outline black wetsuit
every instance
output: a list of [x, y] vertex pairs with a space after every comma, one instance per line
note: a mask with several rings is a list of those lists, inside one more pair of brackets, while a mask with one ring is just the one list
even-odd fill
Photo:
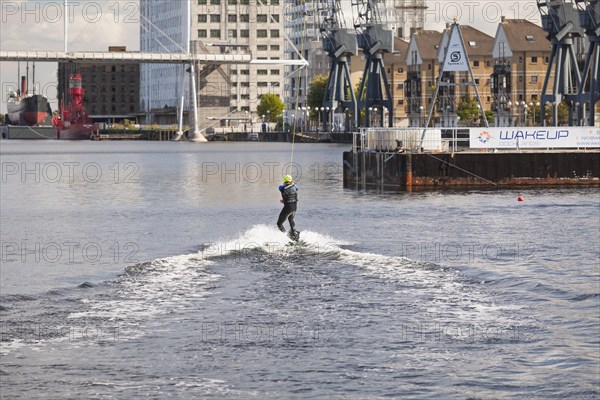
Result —
[[295, 232], [295, 225], [294, 218], [297, 208], [297, 203], [298, 199], [297, 196], [298, 188], [295, 184], [291, 183], [292, 184], [284, 184], [279, 186], [279, 189], [283, 198], [284, 206], [279, 215], [277, 223], [278, 228], [283, 232], [285, 232], [285, 227], [284, 229], [283, 224], [287, 218], [290, 225], [291, 230]]

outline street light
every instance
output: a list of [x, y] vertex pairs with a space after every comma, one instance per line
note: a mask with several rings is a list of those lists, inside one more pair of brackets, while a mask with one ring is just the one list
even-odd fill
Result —
[[423, 118], [423, 114], [424, 108], [422, 105], [420, 107], [419, 105], [420, 122], [419, 126], [420, 125], [424, 127], [425, 122]]
[[[325, 114], [325, 118], [327, 118], [327, 122], [325, 124], [326, 128], [326, 131], [329, 131], [330, 129], [329, 112], [330, 108], [328, 106], [324, 108], [326, 112]], [[323, 121], [325, 122], [325, 120]]]
[[377, 109], [375, 106], [373, 109], [373, 125], [375, 125], [377, 121]]

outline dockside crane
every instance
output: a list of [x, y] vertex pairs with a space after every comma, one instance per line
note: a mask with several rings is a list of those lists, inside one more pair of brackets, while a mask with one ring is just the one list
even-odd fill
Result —
[[351, 4], [355, 12], [354, 26], [357, 35], [358, 45], [364, 52], [365, 60], [365, 66], [358, 94], [358, 108], [365, 111], [365, 126], [371, 126], [371, 111], [378, 107], [381, 111], [380, 118], [380, 126], [384, 126], [384, 116], [383, 107], [388, 110], [388, 126], [393, 127], [393, 101], [383, 60], [383, 54], [393, 52], [393, 32], [389, 29], [385, 29], [378, 8], [378, 0], [352, 0]]
[[[537, 5], [541, 15], [542, 27], [548, 34], [546, 38], [553, 44], [541, 96], [542, 105], [553, 104], [552, 121], [555, 127], [558, 122], [558, 105], [564, 100], [569, 103], [569, 123], [573, 124], [574, 109], [577, 107], [582, 80], [575, 49], [575, 41], [584, 36], [584, 31], [581, 25], [579, 11], [573, 2], [565, 0], [537, 0]], [[543, 105], [540, 110], [540, 121], [545, 121], [545, 108]], [[551, 79], [554, 79], [552, 93], [548, 93], [548, 87]]]
[[[588, 42], [588, 47], [578, 92], [577, 122], [576, 125], [584, 125], [595, 126], [595, 106], [600, 98], [600, 2], [597, 0], [576, 0], [576, 4], [579, 9], [581, 25], [585, 32]], [[587, 121], [584, 119], [586, 111], [584, 106], [587, 106]]]
[[[346, 28], [340, 0], [328, 0], [319, 4], [320, 30], [324, 50], [330, 58], [330, 69], [323, 100], [322, 120], [323, 124], [323, 131], [327, 130], [328, 121], [331, 128], [333, 124], [333, 115], [343, 112], [345, 116], [345, 130], [347, 131], [358, 125], [358, 113], [357, 100], [351, 80], [349, 65], [350, 57], [358, 54], [357, 38], [354, 31]], [[349, 122], [348, 112], [352, 113], [353, 124]]]

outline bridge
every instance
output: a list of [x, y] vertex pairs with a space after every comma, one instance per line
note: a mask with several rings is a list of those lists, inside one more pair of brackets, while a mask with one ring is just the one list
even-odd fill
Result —
[[275, 60], [263, 60], [253, 59], [251, 54], [239, 54], [177, 53], [133, 52], [120, 52], [76, 51], [72, 52], [54, 51], [12, 51], [0, 50], [0, 62], [10, 61], [23, 62], [29, 61], [46, 62], [84, 62], [88, 61], [96, 63], [151, 63], [174, 64], [188, 64], [192, 63], [203, 64], [264, 64], [292, 66], [305, 66], [309, 64], [305, 59]]

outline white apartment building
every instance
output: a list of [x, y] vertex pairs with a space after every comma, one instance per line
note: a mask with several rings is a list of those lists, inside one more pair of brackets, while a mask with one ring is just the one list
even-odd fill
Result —
[[[192, 40], [197, 42], [197, 50], [238, 53], [245, 52], [252, 54], [254, 59], [263, 60], [280, 60], [284, 59], [283, 0], [195, 0], [192, 22]], [[211, 71], [214, 67], [200, 72], [199, 85], [202, 89], [200, 95], [200, 106], [203, 99], [212, 99], [220, 95], [228, 98], [229, 112], [237, 111], [255, 113], [262, 94], [269, 93], [277, 94], [283, 101], [284, 66], [276, 64], [269, 64], [220, 66], [217, 70]]]

